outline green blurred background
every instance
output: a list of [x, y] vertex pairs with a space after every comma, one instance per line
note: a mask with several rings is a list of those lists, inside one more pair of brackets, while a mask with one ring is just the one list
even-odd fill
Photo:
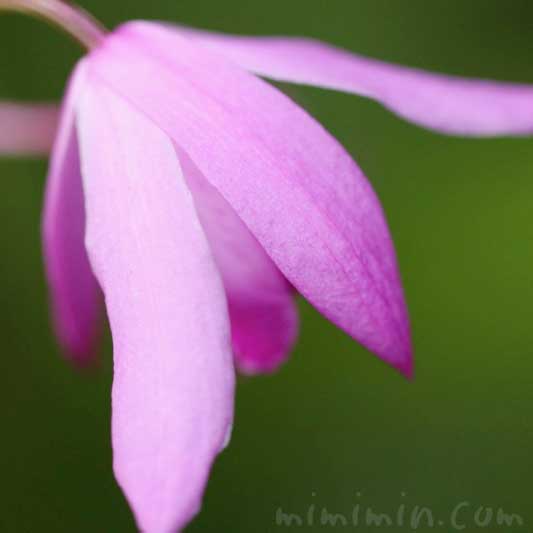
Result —
[[[375, 186], [385, 206], [398, 251], [412, 318], [417, 364], [417, 380], [407, 383], [302, 302], [302, 336], [291, 361], [275, 376], [241, 380], [238, 391], [236, 421], [232, 444], [216, 463], [200, 515], [188, 532], [271, 532], [290, 529], [276, 524], [277, 509], [305, 516], [313, 504], [316, 508], [315, 524], [291, 528], [314, 532], [335, 527], [319, 524], [320, 509], [349, 515], [355, 505], [393, 514], [405, 503], [408, 518], [415, 505], [431, 508], [437, 522], [433, 528], [422, 522], [417, 531], [450, 530], [450, 512], [463, 501], [472, 503], [459, 514], [466, 531], [477, 531], [474, 514], [479, 505], [522, 515], [524, 526], [507, 528], [493, 520], [484, 531], [533, 531], [533, 415], [533, 309], [533, 139], [466, 140], [439, 136], [404, 123], [374, 103], [352, 96], [283, 84], [282, 88], [318, 118], [353, 154]], [[101, 369], [89, 375], [77, 375], [62, 359], [51, 332], [40, 251], [39, 224], [46, 165], [45, 161], [0, 160], [1, 331], [0, 532], [116, 533], [136, 531], [130, 512], [112, 477], [109, 426], [110, 410], [111, 350], [109, 338], [104, 344]], [[375, 57], [449, 73], [533, 83], [533, 3], [529, 0], [273, 0], [266, 2], [238, 0], [130, 0], [122, 2], [87, 0], [82, 4], [110, 27], [131, 18], [158, 18], [235, 33], [308, 35]], [[59, 99], [68, 73], [81, 52], [67, 38], [39, 22], [16, 16], [0, 16], [0, 97], [18, 99]], [[395, 522], [387, 531], [411, 531]]]

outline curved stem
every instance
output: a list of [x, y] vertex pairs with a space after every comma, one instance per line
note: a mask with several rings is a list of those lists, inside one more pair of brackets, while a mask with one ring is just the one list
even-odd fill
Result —
[[90, 15], [82, 9], [72, 4], [59, 0], [0, 0], [0, 12], [5, 11], [9, 11], [23, 13], [36, 16], [54, 24], [65, 31], [85, 47], [89, 50], [97, 46], [106, 34], [105, 28]]

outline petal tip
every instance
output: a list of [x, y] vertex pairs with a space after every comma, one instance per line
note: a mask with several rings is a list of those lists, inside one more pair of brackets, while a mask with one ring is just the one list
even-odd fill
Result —
[[392, 362], [392, 366], [405, 378], [411, 383], [414, 379], [415, 369], [413, 351], [410, 341], [405, 347], [405, 348], [402, 352], [401, 357]]
[[408, 360], [401, 364], [397, 366], [398, 371], [410, 382], [414, 382], [415, 375], [414, 362], [412, 357], [410, 356]]
[[258, 364], [258, 361], [240, 356], [236, 357], [236, 363], [239, 373], [248, 377], [254, 377], [262, 375], [270, 375], [274, 374], [280, 370], [282, 366], [286, 363], [285, 354], [265, 363]]
[[98, 327], [94, 323], [90, 330], [82, 331], [74, 324], [68, 324], [64, 316], [59, 317], [56, 311], [53, 323], [53, 327], [64, 358], [78, 370], [87, 370], [94, 366], [97, 359], [97, 347], [99, 335]]

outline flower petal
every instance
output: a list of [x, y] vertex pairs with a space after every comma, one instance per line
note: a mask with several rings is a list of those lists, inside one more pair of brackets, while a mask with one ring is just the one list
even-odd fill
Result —
[[[290, 282], [323, 313], [367, 347], [406, 374], [411, 373], [411, 351], [408, 321], [392, 243], [378, 200], [360, 170], [342, 147], [314, 120], [275, 88], [161, 26], [148, 23], [133, 23], [123, 27], [90, 55], [91, 72], [149, 116], [173, 138], [195, 163], [206, 178], [231, 205]], [[158, 83], [145, 83], [156, 78]]]
[[59, 117], [58, 105], [52, 104], [25, 104], [13, 102], [0, 102], [0, 155], [48, 155], [54, 141]]
[[487, 136], [502, 135], [527, 135], [533, 133], [533, 86], [463, 78], [431, 73], [374, 60], [310, 39], [298, 38], [234, 36], [205, 32], [188, 28], [180, 28], [181, 32], [202, 43], [217, 50], [235, 63], [252, 72], [275, 80], [310, 85], [353, 93], [376, 100], [405, 119], [427, 128], [448, 134]]
[[228, 300], [234, 353], [237, 365], [243, 373], [254, 374], [275, 371], [288, 357], [298, 335], [298, 316], [294, 301], [292, 288], [255, 238], [223, 197], [205, 178], [186, 154], [181, 151], [180, 161], [196, 204], [198, 215], [210, 244], [216, 262], [222, 276]]
[[134, 510], [140, 530], [149, 533], [166, 533], [180, 529], [198, 512], [211, 464], [226, 443], [232, 423], [234, 388], [234, 375], [226, 301], [221, 281], [187, 187], [172, 143], [163, 132], [108, 90], [95, 83], [89, 85], [79, 109], [79, 128], [83, 176], [87, 205], [87, 243], [91, 264], [104, 291], [114, 344], [114, 369], [112, 429], [115, 474]]
[[77, 363], [86, 364], [94, 353], [94, 348], [97, 337], [100, 312], [100, 292], [89, 263], [84, 243], [85, 235], [85, 211], [79, 160], [78, 143], [75, 127], [75, 108], [84, 79], [82, 65], [72, 74], [62, 111], [57, 137], [51, 159], [46, 189], [43, 222], [43, 239], [46, 269], [52, 300], [55, 328], [59, 339], [68, 354]]

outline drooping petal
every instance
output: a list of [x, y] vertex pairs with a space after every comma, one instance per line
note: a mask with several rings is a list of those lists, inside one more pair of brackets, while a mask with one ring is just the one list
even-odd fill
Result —
[[[151, 23], [134, 23], [121, 28], [90, 56], [91, 72], [154, 120], [191, 158], [205, 177], [222, 195], [244, 222], [290, 282], [324, 314], [371, 350], [406, 374], [411, 373], [411, 350], [408, 320], [392, 244], [379, 202], [360, 170], [342, 147], [313, 119], [276, 89], [169, 30]], [[146, 79], [157, 79], [157, 83], [147, 84]]]
[[56, 104], [36, 104], [12, 102], [0, 102], [0, 155], [16, 155], [20, 156], [33, 155], [48, 155], [54, 141], [59, 117], [59, 110]]
[[223, 54], [235, 63], [252, 72], [275, 80], [310, 85], [353, 93], [374, 99], [402, 117], [424, 127], [448, 134], [485, 136], [506, 135], [527, 135], [533, 133], [533, 86], [447, 76], [390, 64], [360, 56], [315, 40], [300, 38], [234, 36], [205, 32], [188, 28], [180, 28], [181, 32]]
[[94, 354], [94, 348], [97, 337], [101, 302], [100, 292], [89, 263], [84, 243], [85, 235], [85, 211], [78, 148], [78, 142], [75, 126], [75, 107], [84, 81], [83, 64], [80, 65], [71, 78], [63, 106], [61, 118], [51, 160], [46, 189], [43, 219], [43, 239], [46, 271], [49, 284], [56, 333], [67, 354], [77, 363], [86, 364]]
[[198, 215], [210, 244], [216, 262], [222, 276], [229, 306], [233, 346], [236, 362], [243, 373], [252, 374], [275, 371], [288, 357], [297, 337], [298, 329], [298, 316], [294, 301], [292, 288], [264, 250], [224, 198], [205, 178], [186, 154], [181, 150], [180, 161], [196, 204]]
[[87, 245], [91, 262], [105, 295], [114, 344], [114, 376], [112, 398], [112, 433], [115, 474], [133, 508], [140, 529], [147, 533], [168, 533], [182, 528], [198, 511], [211, 464], [227, 441], [232, 421], [234, 389], [234, 375], [227, 310], [223, 287], [208, 244], [196, 214], [192, 197], [185, 183], [174, 146], [165, 134], [121, 99], [94, 82], [89, 85], [80, 107], [78, 117], [83, 177], [87, 206]]

